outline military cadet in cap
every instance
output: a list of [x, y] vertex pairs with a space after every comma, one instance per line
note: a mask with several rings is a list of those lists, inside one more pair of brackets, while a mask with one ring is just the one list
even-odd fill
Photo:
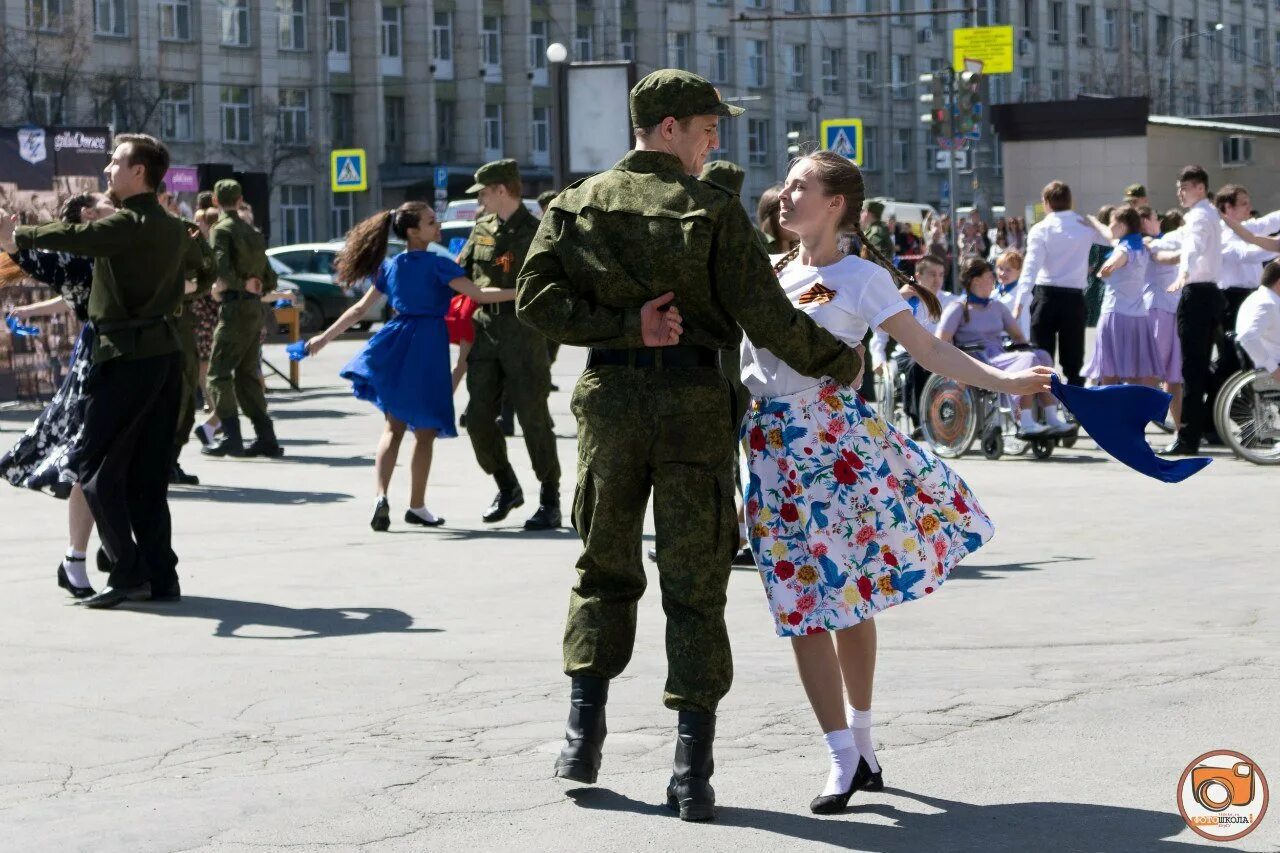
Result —
[[862, 221], [863, 234], [868, 242], [885, 258], [893, 259], [897, 253], [893, 237], [882, 220], [885, 205], [879, 201], [872, 200], [865, 203], [863, 208]]
[[[223, 213], [211, 229], [210, 237], [216, 259], [218, 278], [222, 288], [218, 322], [215, 330], [208, 374], [208, 385], [215, 412], [221, 422], [222, 438], [201, 451], [210, 456], [255, 456], [280, 457], [285, 452], [278, 442], [268, 412], [260, 376], [262, 314], [261, 295], [275, 289], [276, 277], [267, 259], [265, 242], [260, 232], [242, 219], [237, 207], [242, 198], [242, 188], [235, 180], [225, 179], [215, 183], [214, 196]], [[248, 447], [243, 444], [239, 420], [241, 408], [254, 426], [256, 438]]]
[[[479, 306], [473, 316], [475, 339], [468, 358], [466, 379], [469, 398], [466, 414], [467, 429], [481, 470], [495, 478], [499, 491], [483, 520], [489, 524], [500, 521], [525, 502], [522, 490], [508, 458], [506, 441], [497, 423], [504, 396], [513, 406], [522, 428], [532, 465], [541, 486], [538, 511], [524, 523], [525, 530], [557, 529], [562, 523], [559, 492], [560, 470], [548, 401], [551, 381], [547, 343], [543, 336], [517, 319], [512, 303]], [[471, 236], [457, 260], [478, 287], [513, 288], [539, 223], [522, 203], [520, 171], [515, 160], [505, 159], [484, 164], [475, 174], [475, 183], [467, 192], [477, 193], [485, 213], [478, 218]]]
[[611, 169], [565, 188], [544, 215], [518, 283], [517, 316], [560, 343], [592, 348], [571, 402], [579, 427], [579, 465], [572, 516], [583, 544], [564, 637], [564, 669], [572, 680], [566, 740], [554, 770], [559, 777], [592, 784], [597, 777], [605, 731], [604, 708], [609, 680], [624, 671], [633, 651], [638, 601], [647, 585], [641, 561], [641, 533], [652, 490], [668, 664], [664, 703], [678, 713], [678, 737], [666, 802], [687, 821], [714, 817], [712, 745], [717, 704], [730, 688], [733, 663], [723, 614], [731, 559], [738, 546], [733, 483], [734, 432], [729, 387], [719, 370], [720, 351], [738, 345], [742, 331], [802, 373], [852, 383], [861, 369], [860, 357], [789, 304], [739, 200], [725, 189], [696, 177], [717, 140], [718, 117], [739, 115], [706, 80], [690, 72], [668, 69], [651, 73], [632, 88], [630, 106], [637, 147]]
[[173, 457], [169, 478], [172, 484], [199, 485], [199, 479], [183, 470], [179, 461], [180, 454], [192, 434], [196, 410], [196, 393], [199, 382], [199, 360], [196, 333], [197, 322], [195, 303], [209, 293], [216, 278], [216, 259], [210, 244], [206, 241], [195, 223], [184, 219], [189, 234], [199, 250], [200, 266], [186, 279], [182, 304], [176, 325], [182, 354], [182, 393], [174, 442]]
[[1125, 189], [1124, 194], [1125, 202], [1130, 206], [1136, 208], [1148, 205], [1147, 191], [1144, 185], [1140, 183], [1129, 184]]

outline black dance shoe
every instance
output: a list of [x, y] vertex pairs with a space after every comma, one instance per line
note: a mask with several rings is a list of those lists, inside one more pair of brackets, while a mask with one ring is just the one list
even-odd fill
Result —
[[378, 498], [373, 516], [370, 522], [371, 528], [376, 532], [384, 532], [388, 530], [390, 526], [390, 515], [389, 500], [384, 496]]
[[[82, 587], [78, 587], [72, 584], [66, 572], [64, 563], [60, 561], [57, 571], [57, 580], [58, 586], [64, 589], [77, 599], [84, 599], [95, 595], [95, 590], [90, 586]], [[77, 562], [84, 562], [83, 559]]]
[[406, 510], [404, 520], [407, 524], [429, 527], [435, 527], [442, 526], [445, 522], [444, 517], [437, 517], [431, 521], [426, 520], [416, 513], [410, 510]]
[[196, 476], [185, 472], [179, 464], [175, 462], [170, 470], [169, 477], [170, 484], [196, 486], [200, 484], [200, 479]]
[[136, 586], [121, 588], [107, 586], [102, 592], [81, 601], [81, 605], [93, 609], [106, 609], [113, 608], [126, 601], [145, 601], [151, 599], [152, 593], [150, 582], [144, 582]]
[[860, 757], [858, 767], [847, 791], [839, 794], [816, 797], [810, 804], [811, 813], [826, 815], [840, 813], [846, 808], [851, 797], [857, 790], [866, 790], [872, 792], [883, 791], [882, 769], [872, 773], [868, 764], [864, 758]]
[[1162, 456], [1180, 456], [1193, 457], [1199, 455], [1199, 448], [1179, 439], [1166, 446], [1157, 450], [1156, 453]]

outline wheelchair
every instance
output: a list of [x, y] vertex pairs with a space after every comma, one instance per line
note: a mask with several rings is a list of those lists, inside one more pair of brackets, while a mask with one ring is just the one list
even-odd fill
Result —
[[1235, 455], [1252, 463], [1261, 465], [1280, 464], [1280, 384], [1265, 370], [1253, 369], [1251, 360], [1237, 344], [1237, 350], [1243, 369], [1229, 377], [1217, 395], [1214, 405], [1214, 421], [1218, 435]]
[[[1012, 398], [1006, 395], [962, 384], [942, 375], [934, 374], [929, 378], [921, 392], [920, 413], [923, 435], [938, 455], [947, 458], [959, 458], [969, 451], [975, 441], [980, 440], [981, 449], [986, 459], [995, 460], [1006, 454], [1021, 455], [1030, 450], [1036, 459], [1042, 460], [1050, 458], [1057, 446], [1074, 447], [1078, 436], [1078, 429], [1066, 434], [1043, 434], [1023, 436], [1019, 431]], [[981, 358], [982, 348], [962, 347], [963, 351]]]

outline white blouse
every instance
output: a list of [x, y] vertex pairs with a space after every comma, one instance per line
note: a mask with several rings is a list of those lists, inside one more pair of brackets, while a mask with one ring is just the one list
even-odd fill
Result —
[[[828, 267], [811, 267], [794, 260], [779, 273], [780, 283], [791, 302], [813, 318], [817, 323], [850, 346], [862, 343], [868, 329], [878, 327], [886, 318], [911, 309], [899, 293], [889, 272], [877, 264], [850, 254]], [[824, 378], [806, 377], [795, 371], [767, 349], [756, 347], [744, 337], [742, 348], [742, 382], [754, 396], [767, 398], [793, 394], [821, 384]], [[775, 263], [781, 255], [772, 257]]]

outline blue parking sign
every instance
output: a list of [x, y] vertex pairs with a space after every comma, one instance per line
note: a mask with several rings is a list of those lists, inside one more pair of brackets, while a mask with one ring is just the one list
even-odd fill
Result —
[[448, 171], [446, 167], [442, 166], [437, 166], [434, 171], [434, 185], [436, 189], [446, 189], [448, 181]]

